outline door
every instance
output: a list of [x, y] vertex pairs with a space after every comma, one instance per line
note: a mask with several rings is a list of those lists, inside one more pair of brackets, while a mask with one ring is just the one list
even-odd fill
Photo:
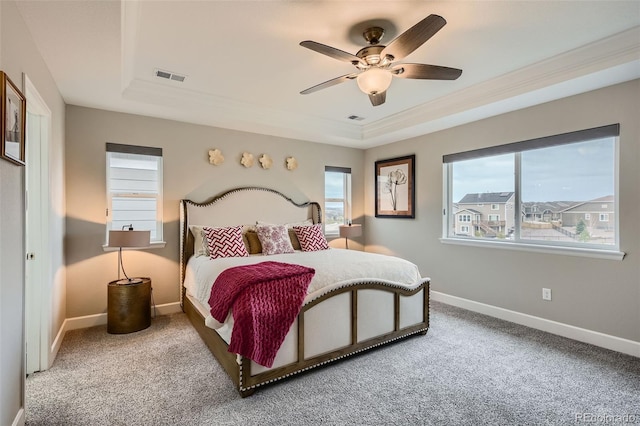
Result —
[[49, 145], [51, 118], [51, 112], [25, 74], [24, 81], [27, 104], [26, 127], [26, 167], [25, 176], [26, 192], [25, 221], [26, 225], [25, 240], [26, 251], [25, 260], [25, 314], [26, 374], [49, 368], [51, 286], [49, 270], [51, 256], [48, 249], [49, 235], [49, 166]]

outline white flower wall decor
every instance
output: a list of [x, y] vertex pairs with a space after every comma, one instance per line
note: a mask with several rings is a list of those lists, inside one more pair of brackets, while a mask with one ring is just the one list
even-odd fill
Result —
[[214, 150], [209, 150], [209, 160], [210, 164], [216, 165], [216, 166], [221, 164], [225, 161], [224, 157], [219, 149], [212, 149]]
[[253, 166], [255, 161], [253, 154], [247, 152], [243, 152], [242, 157], [240, 162], [244, 167], [249, 168]]
[[259, 159], [259, 161], [263, 169], [270, 169], [273, 163], [273, 161], [269, 155], [265, 154], [263, 154]]
[[291, 171], [297, 169], [298, 165], [298, 164], [297, 160], [293, 157], [287, 157], [286, 160], [286, 168]]

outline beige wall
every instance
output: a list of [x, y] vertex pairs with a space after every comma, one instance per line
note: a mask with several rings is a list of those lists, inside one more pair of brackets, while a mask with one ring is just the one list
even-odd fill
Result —
[[[65, 319], [64, 261], [63, 257], [64, 211], [63, 175], [64, 103], [51, 76], [38, 51], [14, 3], [3, 0], [0, 4], [0, 68], [6, 72], [15, 84], [22, 88], [23, 73], [27, 74], [52, 112], [52, 131], [50, 145], [49, 181], [52, 187], [48, 211], [42, 213], [49, 217], [51, 262], [48, 266], [48, 282], [36, 283], [48, 299], [44, 308], [50, 328], [45, 340], [50, 348]], [[8, 425], [19, 419], [24, 403], [23, 385], [24, 381], [23, 361], [25, 356], [23, 339], [24, 327], [24, 258], [25, 252], [24, 237], [25, 227], [24, 194], [25, 188], [24, 173], [25, 169], [0, 159], [0, 424]]]
[[[417, 263], [423, 275], [432, 277], [432, 290], [487, 304], [635, 341], [640, 343], [640, 230], [639, 224], [640, 190], [640, 119], [640, 80], [630, 82], [487, 119], [428, 135], [366, 151], [365, 190], [365, 238], [367, 250], [397, 254]], [[442, 155], [605, 125], [621, 123], [620, 148], [620, 248], [627, 253], [623, 261], [602, 260], [590, 258], [442, 244], [439, 240], [442, 232]], [[374, 172], [373, 165], [376, 160], [416, 153], [416, 220], [375, 219], [373, 210]], [[547, 303], [541, 299], [541, 287], [552, 288], [553, 300]]]
[[[354, 205], [353, 214], [356, 222], [361, 223], [363, 212], [363, 151], [359, 150], [261, 135], [73, 106], [67, 106], [66, 125], [66, 159], [67, 225], [66, 244], [67, 270], [67, 318], [107, 312], [107, 283], [117, 277], [117, 252], [104, 253], [106, 195], [105, 172], [105, 143], [110, 142], [163, 148], [164, 168], [164, 238], [168, 245], [163, 249], [124, 252], [123, 259], [128, 276], [151, 276], [153, 283], [155, 304], [162, 304], [179, 301], [179, 209], [179, 199], [186, 198], [203, 201], [210, 196], [237, 186], [262, 186], [277, 189], [300, 202], [309, 200], [322, 202], [324, 195], [324, 165], [351, 167]], [[239, 162], [243, 150], [258, 156], [267, 152], [275, 162], [271, 170], [263, 170], [257, 164], [247, 170]], [[208, 163], [208, 149], [219, 148], [225, 157], [225, 162], [217, 167]], [[284, 161], [287, 156], [293, 156], [299, 161], [299, 168], [294, 171], [285, 170]], [[331, 245], [340, 246], [344, 240], [335, 240]]]

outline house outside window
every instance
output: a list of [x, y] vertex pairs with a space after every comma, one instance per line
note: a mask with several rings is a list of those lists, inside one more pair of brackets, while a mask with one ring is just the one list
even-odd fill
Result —
[[162, 199], [163, 161], [162, 148], [157, 148], [107, 143], [106, 148], [107, 193], [106, 230], [106, 240], [108, 245], [108, 235], [110, 230], [122, 230], [131, 226], [136, 230], [149, 230], [151, 243], [163, 241]]
[[[619, 124], [585, 130], [443, 156], [445, 212], [443, 226], [443, 239], [456, 238], [456, 219], [460, 220], [459, 216], [452, 212], [464, 209], [477, 211], [479, 216], [474, 225], [476, 232], [467, 238], [480, 242], [486, 241], [572, 248], [576, 247], [616, 252], [619, 247], [617, 220], [618, 212], [617, 178]], [[496, 206], [505, 215], [495, 215]], [[484, 204], [490, 205], [490, 210], [485, 209]], [[598, 223], [590, 218], [600, 218]]]
[[352, 222], [351, 201], [351, 169], [342, 167], [325, 166], [325, 191], [324, 214], [325, 234], [329, 236], [339, 236], [339, 226], [348, 224]]

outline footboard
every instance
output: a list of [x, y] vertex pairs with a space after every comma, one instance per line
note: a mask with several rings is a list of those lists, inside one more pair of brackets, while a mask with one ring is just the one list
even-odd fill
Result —
[[263, 367], [248, 359], [226, 352], [226, 342], [214, 331], [204, 326], [202, 316], [190, 309], [185, 310], [214, 355], [230, 376], [243, 397], [251, 395], [257, 387], [366, 350], [418, 333], [425, 334], [429, 326], [429, 280], [425, 279], [419, 285], [411, 290], [388, 283], [364, 282], [354, 283], [335, 289], [308, 303], [303, 307], [279, 351], [272, 368]]

